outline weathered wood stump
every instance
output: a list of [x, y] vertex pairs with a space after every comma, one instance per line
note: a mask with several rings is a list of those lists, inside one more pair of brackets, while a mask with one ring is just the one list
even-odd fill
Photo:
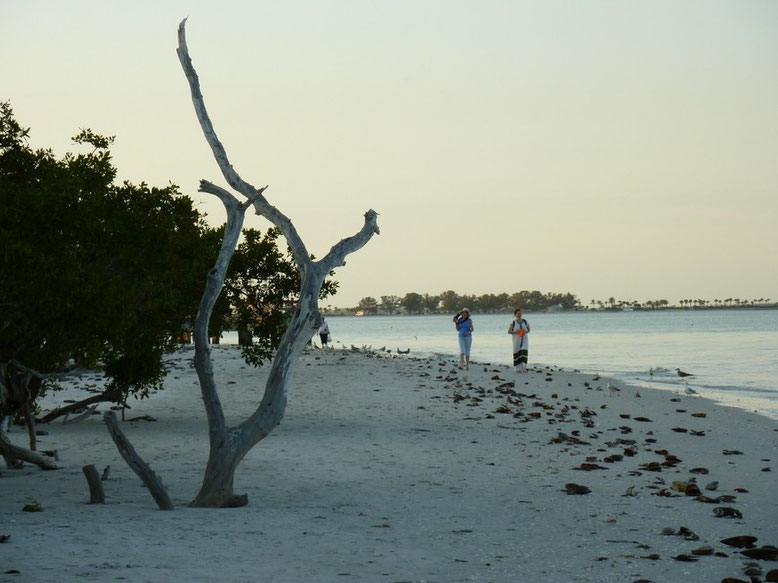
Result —
[[101, 504], [105, 502], [104, 490], [102, 484], [101, 478], [96, 468], [92, 463], [83, 467], [82, 470], [86, 478], [90, 492], [90, 504]]

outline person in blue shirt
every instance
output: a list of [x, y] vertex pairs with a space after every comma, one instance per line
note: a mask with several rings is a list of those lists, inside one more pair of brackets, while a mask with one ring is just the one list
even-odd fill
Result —
[[474, 330], [473, 322], [471, 318], [469, 309], [464, 308], [454, 316], [453, 320], [457, 331], [460, 350], [460, 361], [459, 368], [463, 367], [469, 371], [470, 353], [472, 342], [472, 334]]

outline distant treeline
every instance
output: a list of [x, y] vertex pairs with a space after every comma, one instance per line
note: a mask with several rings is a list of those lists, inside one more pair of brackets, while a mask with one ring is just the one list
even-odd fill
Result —
[[392, 295], [382, 296], [378, 299], [371, 297], [362, 298], [356, 306], [343, 309], [333, 309], [325, 310], [331, 313], [392, 314], [398, 313], [419, 314], [455, 313], [465, 307], [476, 313], [512, 313], [517, 307], [529, 312], [561, 310], [648, 310], [682, 308], [694, 308], [771, 307], [769, 298], [752, 299], [728, 298], [722, 300], [684, 299], [672, 304], [666, 299], [647, 300], [643, 302], [631, 300], [619, 300], [613, 297], [603, 300], [594, 299], [584, 306], [574, 294], [553, 292], [545, 293], [538, 291], [523, 291], [512, 293], [473, 295], [475, 294], [462, 294], [449, 290], [438, 294], [419, 293], [411, 292], [401, 296]]
[[372, 297], [366, 297], [359, 301], [357, 306], [347, 310], [370, 314], [383, 313], [392, 314], [399, 312], [410, 314], [441, 313], [454, 313], [465, 307], [474, 312], [485, 313], [511, 312], [518, 307], [528, 311], [542, 311], [554, 308], [562, 310], [583, 309], [576, 296], [570, 293], [543, 293], [539, 291], [522, 291], [511, 294], [505, 293], [476, 295], [462, 294], [449, 290], [435, 295], [411, 292], [402, 297], [393, 295], [383, 296], [378, 300]]

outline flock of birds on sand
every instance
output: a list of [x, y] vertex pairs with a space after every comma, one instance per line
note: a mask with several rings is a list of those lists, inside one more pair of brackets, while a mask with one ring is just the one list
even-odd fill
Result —
[[[695, 376], [693, 373], [689, 373], [684, 371], [677, 367], [675, 370], [677, 376], [682, 379]], [[611, 396], [620, 392], [622, 390], [609, 382], [608, 382], [606, 389]], [[699, 395], [699, 392], [689, 386], [688, 382], [685, 382], [684, 387], [684, 393], [687, 395]], [[600, 376], [598, 372], [594, 372], [593, 381], [599, 380]], [[635, 397], [640, 398], [641, 396], [639, 392], [635, 392]], [[649, 375], [653, 377], [653, 369], [649, 369]]]

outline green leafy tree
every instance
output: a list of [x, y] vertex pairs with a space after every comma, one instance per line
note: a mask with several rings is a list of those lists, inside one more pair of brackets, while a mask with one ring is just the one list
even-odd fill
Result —
[[393, 295], [389, 295], [387, 296], [381, 296], [381, 301], [380, 306], [382, 310], [386, 311], [390, 315], [394, 314], [397, 310], [402, 304], [402, 300], [399, 296]]
[[478, 301], [479, 308], [482, 312], [491, 313], [497, 312], [505, 309], [506, 307], [508, 297], [507, 294], [496, 295], [494, 294], [486, 294], [479, 296]]
[[472, 313], [480, 312], [481, 310], [479, 299], [477, 296], [470, 294], [460, 295], [460, 301], [461, 303], [459, 307], [456, 311], [466, 307], [471, 310], [471, 314]]
[[424, 312], [424, 299], [422, 295], [414, 292], [409, 292], [402, 298], [402, 305], [407, 313], [412, 314], [419, 314]]
[[[285, 254], [279, 247], [280, 230], [271, 227], [264, 234], [258, 229], [244, 229], [242, 233], [244, 238], [232, 256], [225, 281], [223, 291], [214, 310], [210, 325], [210, 335], [215, 335], [229, 327], [238, 330], [242, 354], [247, 363], [260, 366], [272, 357], [287, 327], [288, 320], [299, 298], [300, 280], [292, 255], [287, 247]], [[318, 298], [323, 299], [336, 293], [338, 283], [331, 279], [325, 279]], [[218, 229], [220, 238], [224, 229]]]
[[423, 307], [425, 312], [433, 314], [435, 313], [439, 313], [440, 297], [436, 295], [425, 294], [422, 297], [422, 301]]
[[378, 307], [378, 303], [375, 298], [371, 297], [365, 297], [360, 300], [357, 307], [365, 313], [373, 315], [377, 313]]
[[460, 299], [458, 294], [452, 290], [448, 290], [440, 293], [440, 304], [442, 312], [450, 313], [454, 313], [458, 311], [460, 307]]
[[0, 364], [13, 360], [42, 373], [61, 371], [65, 365], [94, 366], [100, 362], [109, 378], [105, 392], [89, 400], [123, 401], [130, 394], [145, 396], [150, 388], [159, 386], [163, 377], [162, 354], [171, 348], [184, 323], [194, 318], [203, 276], [216, 253], [202, 236], [206, 229], [190, 198], [182, 196], [174, 184], [160, 189], [141, 184], [113, 184], [116, 173], [108, 148], [114, 139], [83, 130], [73, 139], [77, 145], [91, 147], [91, 151], [56, 158], [49, 149], [33, 150], [26, 143], [29, 132], [16, 122], [8, 102], [0, 104], [0, 278]]
[[577, 297], [570, 293], [549, 293], [546, 297], [546, 303], [545, 308], [552, 306], [559, 305], [566, 310], [573, 310], [579, 307], [580, 303]]

